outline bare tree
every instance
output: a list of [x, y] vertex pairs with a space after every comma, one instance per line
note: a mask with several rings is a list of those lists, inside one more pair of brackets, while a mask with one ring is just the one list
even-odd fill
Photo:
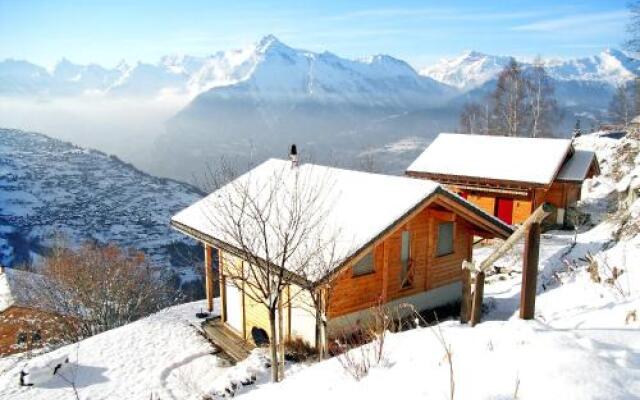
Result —
[[628, 7], [630, 14], [630, 19], [627, 25], [627, 39], [625, 43], [625, 47], [631, 51], [640, 52], [640, 1], [636, 0], [628, 2]]
[[101, 246], [96, 244], [85, 244], [78, 251], [56, 246], [44, 261], [37, 279], [31, 274], [20, 282], [20, 286], [28, 293], [28, 302], [55, 315], [57, 338], [62, 342], [72, 342], [131, 322], [163, 308], [179, 300], [178, 295], [169, 287], [167, 279], [161, 272], [149, 266], [141, 252], [124, 251], [114, 245]]
[[532, 66], [525, 72], [528, 106], [528, 119], [530, 123], [529, 131], [531, 137], [549, 137], [553, 136], [553, 128], [560, 119], [561, 113], [554, 95], [554, 89], [552, 81], [545, 69], [544, 64], [541, 58], [537, 57], [534, 61]]
[[634, 106], [632, 97], [629, 92], [628, 88], [624, 85], [618, 85], [615, 93], [609, 105], [609, 115], [612, 121], [612, 122], [626, 126], [630, 123], [634, 115], [633, 110]]
[[490, 132], [510, 136], [524, 136], [525, 132], [529, 125], [527, 107], [527, 80], [523, 73], [521, 65], [513, 58], [499, 74], [496, 88], [490, 98], [493, 108], [490, 123]]
[[313, 314], [315, 318], [315, 347], [319, 361], [323, 360], [328, 355], [328, 341], [327, 322], [328, 304], [330, 304], [336, 280], [339, 275], [337, 268], [339, 264], [339, 259], [336, 246], [341, 237], [340, 230], [333, 230], [329, 236], [316, 244], [314, 268], [301, 271], [305, 278], [300, 286], [306, 293], [310, 304], [305, 305], [313, 310]]
[[488, 130], [488, 105], [483, 105], [473, 102], [464, 104], [459, 121], [459, 129], [460, 133], [473, 134], [487, 134]]
[[329, 208], [327, 192], [331, 190], [329, 173], [314, 170], [312, 165], [302, 168], [293, 163], [282, 168], [277, 167], [263, 175], [251, 171], [225, 185], [204, 205], [206, 214], [217, 231], [216, 238], [222, 242], [224, 277], [238, 287], [244, 288], [244, 294], [257, 303], [265, 306], [268, 311], [270, 336], [270, 349], [273, 381], [279, 381], [278, 341], [284, 339], [278, 329], [278, 309], [286, 305], [288, 300], [283, 298], [283, 289], [292, 284], [304, 286], [305, 280], [313, 277], [324, 251], [335, 238], [326, 234], [326, 216]]

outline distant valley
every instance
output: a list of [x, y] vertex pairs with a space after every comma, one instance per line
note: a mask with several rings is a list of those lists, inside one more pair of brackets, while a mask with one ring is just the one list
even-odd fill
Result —
[[76, 246], [85, 241], [112, 242], [124, 248], [131, 248], [144, 252], [148, 262], [155, 266], [173, 272], [177, 281], [184, 283], [195, 282], [198, 278], [196, 267], [201, 260], [201, 251], [194, 243], [170, 229], [169, 222], [171, 215], [200, 198], [202, 194], [198, 189], [183, 183], [146, 174], [112, 156], [93, 150], [86, 149], [39, 134], [0, 128], [0, 263], [7, 266], [15, 266], [37, 262], [60, 239], [64, 245]]

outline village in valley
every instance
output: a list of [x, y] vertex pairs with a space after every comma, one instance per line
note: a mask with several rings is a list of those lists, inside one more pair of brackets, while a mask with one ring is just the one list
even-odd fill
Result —
[[[0, 399], [174, 399], [178, 400], [326, 398], [421, 399], [640, 399], [640, 75], [640, 3], [632, 2], [622, 11], [625, 50], [571, 64], [539, 58], [522, 63], [511, 57], [488, 59], [474, 52], [419, 75], [408, 63], [385, 56], [346, 61], [334, 55], [292, 49], [270, 35], [243, 51], [219, 52], [207, 59], [163, 58], [160, 66], [103, 68], [94, 64], [81, 67], [66, 61], [51, 72], [11, 60], [0, 63], [0, 101], [15, 104], [33, 96], [39, 109], [80, 101], [127, 105], [122, 93], [135, 90], [137, 102], [164, 100], [177, 93], [191, 101], [166, 123], [169, 131], [130, 163], [89, 146], [74, 144], [24, 126], [0, 128]], [[210, 158], [202, 137], [209, 128], [214, 136]], [[308, 136], [317, 129], [339, 130], [319, 140]], [[418, 128], [426, 114], [435, 121], [426, 132]], [[261, 125], [269, 135], [243, 137]], [[535, 22], [513, 32], [540, 30]], [[134, 139], [121, 154], [134, 154]], [[588, 71], [583, 82], [575, 78], [576, 71]], [[327, 76], [335, 80], [335, 88], [322, 83]], [[380, 17], [369, 10], [357, 18]], [[305, 88], [295, 80], [304, 75]]]

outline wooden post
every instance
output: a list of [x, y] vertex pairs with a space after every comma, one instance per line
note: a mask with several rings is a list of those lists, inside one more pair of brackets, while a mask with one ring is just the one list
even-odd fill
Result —
[[207, 307], [209, 312], [213, 312], [213, 279], [212, 260], [211, 247], [205, 243], [204, 246], [204, 258], [205, 280], [205, 289], [207, 301]]
[[[531, 284], [527, 284], [527, 290], [533, 290], [533, 295], [531, 293], [525, 294], [525, 273], [523, 270], [523, 282], [521, 298], [522, 302], [521, 315], [530, 315], [523, 311], [524, 304], [526, 299], [527, 307], [531, 308], [530, 314], [532, 319], [535, 305], [535, 296], [539, 247], [540, 225], [541, 221], [553, 211], [555, 207], [548, 203], [544, 203], [534, 211], [521, 226], [486, 259], [478, 265], [468, 261], [463, 262], [463, 270], [466, 269], [477, 271], [476, 280], [474, 285], [471, 318], [471, 327], [480, 322], [481, 315], [481, 309], [485, 275], [484, 271], [493, 266], [493, 263], [501, 257], [511, 248], [515, 245], [520, 238], [527, 235], [526, 251], [525, 260], [530, 259], [527, 263], [534, 266], [535, 271], [528, 281], [533, 280], [533, 289], [530, 288]], [[531, 269], [533, 268], [528, 268], [528, 273], [532, 275]], [[536, 228], [530, 229], [532, 225], [537, 225]]]
[[535, 303], [537, 288], [537, 282], [540, 242], [540, 223], [535, 223], [530, 225], [526, 235], [523, 259], [523, 266], [521, 292], [520, 313], [520, 318], [527, 320], [534, 318], [535, 308]]
[[485, 279], [485, 274], [483, 270], [477, 273], [475, 280], [473, 295], [472, 313], [471, 314], [470, 326], [472, 327], [479, 323], [481, 319], [484, 287]]
[[384, 305], [387, 301], [388, 296], [389, 268], [389, 255], [388, 246], [382, 241], [383, 260], [382, 275], [382, 282], [381, 301]]
[[222, 251], [218, 248], [218, 259], [219, 267], [218, 265], [220, 288], [220, 297], [221, 319], [225, 323], [227, 320], [227, 316], [226, 307], [227, 309], [226, 300], [226, 278], [224, 274], [224, 270], [223, 255]]
[[285, 342], [283, 314], [283, 299], [284, 291], [281, 291], [278, 297], [278, 326], [277, 343], [279, 355], [278, 364], [278, 368], [279, 380], [284, 380], [284, 372]]
[[470, 319], [471, 307], [472, 303], [471, 288], [471, 271], [468, 269], [463, 269], [462, 274], [462, 298], [460, 314], [460, 319], [461, 323], [468, 323]]

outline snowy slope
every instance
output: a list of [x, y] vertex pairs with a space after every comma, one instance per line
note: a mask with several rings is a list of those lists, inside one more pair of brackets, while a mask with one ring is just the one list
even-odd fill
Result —
[[[617, 183], [640, 165], [640, 156], [628, 157], [625, 163], [620, 162], [622, 150], [640, 149], [640, 139], [614, 140], [598, 133], [578, 138], [576, 148], [597, 151], [603, 174], [590, 180], [585, 185], [581, 207], [591, 213], [593, 224], [582, 228], [573, 245], [573, 232], [547, 232], [543, 237], [535, 321], [520, 321], [517, 316], [520, 288], [520, 251], [515, 251], [498, 263], [502, 272], [488, 274], [485, 296], [486, 311], [480, 324], [473, 328], [449, 321], [440, 324], [443, 337], [452, 350], [456, 399], [637, 399], [640, 395], [640, 320], [627, 319], [631, 310], [640, 315], [640, 237], [640, 201], [636, 201], [627, 217], [609, 215]], [[244, 363], [231, 367], [208, 354], [211, 350], [189, 325], [193, 314], [201, 305], [193, 303], [167, 310], [137, 322], [83, 341], [79, 347], [70, 346], [28, 361], [16, 357], [0, 360], [0, 398], [43, 400], [69, 398], [70, 386], [58, 379], [36, 388], [18, 388], [17, 382], [20, 369], [66, 353], [78, 361], [77, 380], [80, 398], [105, 399], [132, 398], [158, 398], [201, 399], [208, 393], [216, 399], [232, 392], [242, 399], [359, 398], [383, 399], [450, 398], [449, 367], [436, 330], [421, 328], [386, 336], [385, 364], [374, 367], [361, 382], [350, 378], [336, 358], [309, 366], [289, 366], [285, 381], [278, 384], [267, 383], [262, 356], [256, 352]], [[598, 261], [602, 282], [593, 282], [582, 258], [589, 251]], [[474, 251], [474, 258], [481, 261], [491, 249], [482, 246]], [[617, 279], [607, 282], [613, 266], [625, 270]], [[251, 375], [258, 377], [255, 384], [244, 386]]]
[[197, 302], [171, 308], [125, 326], [103, 333], [82, 341], [79, 345], [70, 345], [40, 357], [35, 362], [62, 356], [68, 356], [73, 366], [63, 369], [63, 375], [35, 388], [19, 387], [19, 371], [36, 363], [18, 356], [0, 359], [0, 399], [73, 399], [73, 391], [68, 381], [74, 381], [81, 399], [127, 399], [172, 398], [189, 390], [191, 384], [199, 384], [219, 375], [226, 364], [224, 360], [212, 355], [212, 348], [202, 336], [198, 335], [192, 324], [196, 322], [194, 316], [204, 304]]
[[201, 195], [195, 188], [179, 182], [156, 178], [143, 173], [113, 157], [97, 151], [85, 149], [38, 134], [0, 128], [0, 237], [0, 263], [7, 265], [16, 264], [36, 258], [51, 244], [56, 234], [63, 234], [72, 246], [86, 240], [111, 241], [125, 247], [131, 247], [144, 251], [154, 264], [179, 267], [178, 258], [172, 259], [173, 244], [192, 245], [169, 228], [169, 219], [172, 214], [197, 200]]
[[[617, 180], [612, 174], [612, 165], [627, 143], [594, 134], [578, 138], [577, 148], [597, 151], [604, 174], [586, 182], [582, 207], [591, 213], [595, 226], [583, 230], [572, 245], [573, 232], [549, 232], [543, 237], [535, 321], [526, 322], [518, 319], [520, 288], [521, 247], [497, 263], [504, 272], [489, 274], [485, 288], [486, 311], [481, 324], [472, 329], [452, 321], [440, 324], [443, 336], [452, 349], [456, 399], [533, 399], [556, 398], [587, 399], [637, 399], [640, 395], [640, 319], [628, 318], [630, 311], [640, 315], [640, 250], [640, 201], [636, 201], [627, 222], [606, 216], [606, 205], [611, 205]], [[277, 397], [283, 399], [296, 399], [310, 387], [314, 388], [312, 398], [338, 397], [342, 398], [363, 397], [375, 399], [402, 398], [450, 398], [449, 370], [444, 351], [433, 330], [421, 328], [389, 336], [386, 340], [387, 365], [377, 366], [360, 382], [354, 381], [334, 359], [289, 375], [283, 383], [250, 391], [240, 398], [247, 399]], [[599, 260], [601, 283], [593, 282], [582, 258], [589, 253]], [[474, 251], [474, 258], [481, 261], [492, 249], [480, 247]], [[616, 279], [607, 282], [614, 266], [625, 271]], [[630, 164], [640, 165], [640, 155]], [[629, 173], [633, 167], [629, 164], [622, 174]], [[624, 224], [625, 228], [616, 240], [617, 233]], [[318, 378], [326, 384], [317, 385]], [[628, 228], [635, 223], [635, 230]], [[640, 140], [634, 143], [640, 148]]]

